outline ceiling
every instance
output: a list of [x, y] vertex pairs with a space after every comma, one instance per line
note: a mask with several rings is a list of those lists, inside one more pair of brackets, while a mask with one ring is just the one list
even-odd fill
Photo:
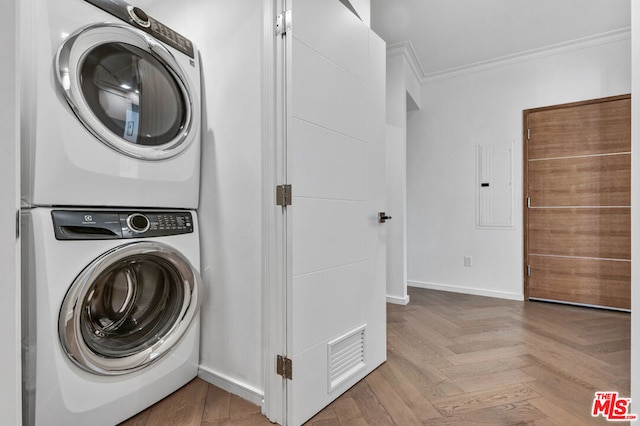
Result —
[[371, 0], [371, 26], [389, 45], [410, 40], [427, 76], [499, 58], [610, 32], [628, 29], [631, 24], [631, 0]]

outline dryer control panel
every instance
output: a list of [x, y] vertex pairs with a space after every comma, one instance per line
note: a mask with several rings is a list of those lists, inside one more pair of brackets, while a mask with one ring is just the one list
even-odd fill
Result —
[[176, 235], [192, 233], [194, 228], [192, 212], [180, 211], [140, 211], [64, 210], [53, 210], [52, 214], [55, 236], [57, 240], [91, 240], [114, 239], [144, 238]]
[[147, 15], [142, 9], [130, 5], [122, 0], [84, 0], [120, 19], [134, 26], [178, 50], [194, 59], [194, 49], [191, 41], [160, 22]]

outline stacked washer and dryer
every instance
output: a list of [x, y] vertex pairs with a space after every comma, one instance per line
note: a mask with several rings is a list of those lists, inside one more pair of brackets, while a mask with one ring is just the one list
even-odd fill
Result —
[[199, 351], [199, 306], [202, 298], [197, 217], [195, 211], [199, 198], [201, 77], [198, 53], [192, 42], [123, 0], [24, 0], [23, 4], [23, 76], [22, 143], [23, 341], [23, 415], [25, 424], [113, 425], [137, 413], [185, 384], [197, 375]]

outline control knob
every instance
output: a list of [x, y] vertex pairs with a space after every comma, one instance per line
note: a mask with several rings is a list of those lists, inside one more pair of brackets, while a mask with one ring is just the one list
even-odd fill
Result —
[[143, 233], [149, 230], [150, 226], [150, 222], [148, 218], [144, 215], [140, 213], [133, 213], [126, 218], [127, 225], [132, 232], [137, 233]]
[[141, 9], [137, 7], [128, 6], [128, 10], [129, 14], [133, 20], [135, 22], [139, 25], [145, 28], [150, 27], [150, 20], [148, 15]]

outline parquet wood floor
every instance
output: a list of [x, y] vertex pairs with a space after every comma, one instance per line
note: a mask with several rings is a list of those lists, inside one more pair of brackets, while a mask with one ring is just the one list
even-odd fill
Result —
[[[307, 425], [529, 425], [575, 425], [608, 424], [602, 417], [594, 418], [590, 415], [595, 391], [618, 391], [621, 397], [628, 397], [630, 390], [630, 315], [626, 313], [536, 302], [521, 302], [410, 288], [411, 303], [407, 306], [388, 305], [388, 361], [310, 420]], [[260, 414], [260, 408], [196, 378], [180, 390], [126, 422], [122, 426], [253, 425], [271, 424]]]

